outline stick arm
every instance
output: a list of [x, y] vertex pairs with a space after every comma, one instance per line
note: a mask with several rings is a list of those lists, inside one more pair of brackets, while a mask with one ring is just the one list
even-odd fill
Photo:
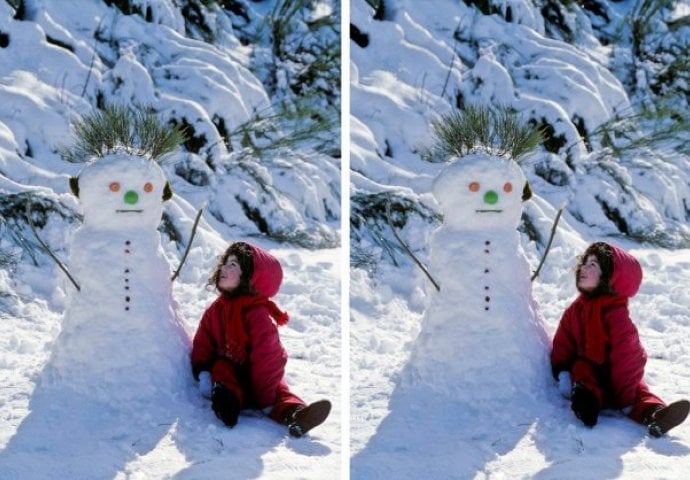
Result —
[[193, 224], [191, 234], [184, 253], [180, 263], [178, 267], [171, 278], [171, 282], [174, 282], [180, 273], [181, 269], [185, 262], [189, 252], [200, 220], [205, 205], [204, 203], [198, 211]]
[[31, 214], [31, 202], [29, 199], [26, 204], [26, 214], [28, 221], [30, 227], [34, 235], [41, 246], [56, 263], [60, 268], [67, 276], [76, 289], [80, 292], [80, 286], [72, 276], [68, 270], [65, 266], [57, 257], [52, 251], [48, 245], [40, 238], [33, 222]]

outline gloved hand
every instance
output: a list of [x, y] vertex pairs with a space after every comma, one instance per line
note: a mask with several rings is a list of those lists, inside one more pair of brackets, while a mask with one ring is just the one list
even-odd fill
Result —
[[572, 385], [571, 376], [568, 371], [561, 371], [558, 375], [558, 388], [562, 396], [567, 399], [570, 399], [572, 394]]
[[206, 398], [210, 399], [212, 394], [212, 383], [211, 376], [210, 372], [206, 371], [199, 372], [199, 379], [198, 388], [201, 395]]
[[212, 397], [212, 408], [217, 417], [227, 426], [233, 428], [237, 423], [240, 410], [240, 405], [236, 396], [221, 383], [217, 383], [213, 388]]

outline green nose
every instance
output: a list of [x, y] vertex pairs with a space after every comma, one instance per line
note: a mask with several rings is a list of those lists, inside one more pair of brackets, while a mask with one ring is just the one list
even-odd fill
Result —
[[484, 202], [488, 204], [493, 205], [497, 203], [498, 201], [498, 195], [495, 191], [491, 190], [485, 193], [484, 198]]
[[125, 193], [124, 199], [125, 203], [132, 205], [136, 204], [138, 201], [138, 194], [134, 191], [131, 190]]

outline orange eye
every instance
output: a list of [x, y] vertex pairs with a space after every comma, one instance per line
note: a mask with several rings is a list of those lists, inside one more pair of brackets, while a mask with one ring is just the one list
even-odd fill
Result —
[[119, 182], [112, 182], [109, 186], [110, 191], [114, 192], [118, 192], [119, 191], [121, 187]]
[[149, 182], [147, 182], [144, 186], [143, 188], [145, 192], [149, 193], [153, 191], [153, 185]]
[[475, 192], [479, 191], [480, 187], [480, 184], [477, 182], [473, 182], [469, 184], [469, 190], [473, 192]]
[[506, 182], [503, 188], [504, 192], [508, 193], [512, 192], [513, 188], [512, 184], [509, 181], [507, 184]]

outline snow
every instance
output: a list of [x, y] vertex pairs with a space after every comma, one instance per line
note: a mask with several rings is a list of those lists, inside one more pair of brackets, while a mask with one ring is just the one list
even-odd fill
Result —
[[[432, 9], [424, 2], [387, 2], [382, 22], [374, 19], [370, 1], [352, 0], [352, 22], [369, 44], [351, 44], [351, 189], [360, 198], [382, 196], [412, 203], [416, 207], [397, 217], [399, 233], [442, 287], [437, 294], [430, 282], [397, 245], [385, 220], [359, 224], [351, 236], [353, 257], [367, 259], [350, 269], [350, 441], [352, 478], [506, 479], [523, 478], [552, 479], [583, 478], [667, 479], [684, 478], [690, 465], [690, 428], [686, 422], [659, 440], [647, 436], [643, 427], [616, 411], [604, 411], [596, 428], [588, 429], [577, 419], [551, 379], [543, 335], [552, 336], [565, 308], [575, 299], [574, 268], [578, 257], [590, 242], [604, 240], [627, 249], [640, 260], [645, 274], [642, 288], [630, 303], [630, 312], [649, 355], [645, 379], [656, 393], [669, 402], [689, 397], [690, 389], [688, 285], [690, 254], [686, 235], [690, 180], [687, 154], [679, 153], [670, 163], [662, 151], [642, 150], [621, 159], [603, 156], [601, 145], [584, 145], [579, 130], [591, 131], [611, 117], [635, 108], [624, 79], [611, 60], [612, 45], [604, 45], [596, 36], [618, 29], [635, 2], [600, 2], [612, 21], [602, 28], [600, 18], [577, 7], [560, 10], [574, 33], [564, 40], [530, 1], [485, 2], [504, 13], [484, 16], [466, 2], [436, 1]], [[424, 162], [424, 148], [431, 144], [431, 120], [462, 105], [507, 103], [526, 119], [546, 120], [563, 144], [525, 156], [518, 162], [535, 195], [522, 205], [523, 215], [497, 229], [495, 222], [473, 220], [474, 201], [463, 193], [479, 173], [496, 182], [499, 193], [504, 175], [462, 171], [462, 161]], [[490, 297], [497, 314], [485, 318], [479, 288], [484, 285], [482, 242], [488, 236], [502, 256], [504, 279], [508, 289]], [[557, 210], [565, 208], [544, 266], [533, 283], [529, 279], [541, 259]], [[628, 225], [628, 237], [615, 227], [614, 209]], [[424, 216], [428, 208], [444, 217], [436, 222]], [[510, 7], [514, 21], [503, 20]], [[687, 40], [687, 32], [676, 37], [681, 44]]]
[[[337, 478], [342, 467], [341, 334], [340, 324], [342, 261], [339, 240], [340, 171], [336, 159], [308, 148], [282, 148], [268, 160], [256, 158], [230, 134], [258, 114], [272, 115], [271, 99], [260, 79], [251, 70], [253, 46], [241, 44], [227, 15], [214, 6], [204, 11], [216, 37], [208, 43], [193, 37], [175, 1], [131, 2], [151, 14], [148, 22], [140, 15], [125, 15], [102, 2], [38, 2], [25, 2], [26, 18], [16, 21], [10, 2], [0, 2], [0, 30], [9, 43], [0, 47], [0, 206], [0, 365], [0, 479], [302, 478]], [[216, 297], [205, 285], [219, 255], [235, 240], [246, 240], [271, 251], [281, 262], [284, 273], [283, 287], [274, 300], [292, 319], [279, 333], [289, 355], [286, 380], [307, 403], [326, 397], [334, 404], [329, 419], [303, 439], [289, 438], [286, 428], [253, 411], [243, 412], [236, 428], [228, 429], [216, 417], [192, 380], [188, 346], [204, 310]], [[162, 120], [186, 123], [198, 149], [182, 148], [163, 158], [160, 164], [121, 152], [88, 165], [65, 162], [57, 150], [72, 143], [70, 124], [102, 101], [118, 104], [140, 103], [152, 107]], [[37, 245], [24, 217], [28, 199], [39, 234], [68, 268], [80, 286], [80, 292]], [[204, 210], [186, 262], [174, 283], [171, 274], [179, 266], [198, 209]], [[265, 219], [275, 231], [263, 233], [247, 212]], [[333, 11], [331, 2], [319, 2], [316, 19]], [[79, 199], [70, 190], [69, 178], [79, 176]], [[166, 181], [172, 186], [173, 198], [163, 202]]]
[[[0, 478], [315, 478], [394, 478], [587, 478], [684, 479], [690, 466], [690, 427], [685, 423], [660, 440], [646, 436], [643, 428], [615, 411], [605, 411], [595, 429], [584, 428], [547, 377], [539, 328], [551, 336], [565, 307], [574, 299], [573, 269], [577, 255], [592, 241], [605, 239], [631, 251], [642, 263], [645, 281], [629, 307], [649, 356], [645, 380], [667, 402], [687, 397], [690, 390], [690, 256], [687, 206], [690, 202], [690, 159], [667, 144], [658, 150], [639, 149], [619, 160], [609, 150], [645, 136], [644, 130], [605, 138], [592, 134], [604, 122], [630, 113], [649, 97], [654, 61], [629, 70], [630, 57], [601, 38], [627, 34], [623, 22], [636, 2], [600, 2], [609, 22], [570, 1], [560, 28], [546, 21], [534, 1], [516, 0], [489, 2], [497, 11], [487, 16], [467, 4], [480, 2], [388, 0], [383, 22], [374, 19], [369, 0], [343, 2], [352, 24], [369, 37], [367, 47], [352, 42], [343, 49], [344, 111], [352, 114], [343, 127], [343, 185], [339, 160], [308, 149], [278, 149], [257, 160], [246, 142], [261, 150], [267, 139], [237, 134], [251, 119], [273, 115], [272, 101], [286, 99], [285, 90], [270, 91], [250, 63], [271, 54], [244, 42], [254, 31], [240, 29], [218, 10], [204, 12], [214, 31], [190, 33], [176, 1], [130, 1], [151, 16], [124, 15], [102, 2], [26, 2], [26, 19], [16, 21], [10, 2], [0, 2], [0, 31], [9, 41], [0, 51], [0, 193], [9, 213], [0, 223], [0, 351]], [[291, 322], [279, 332], [290, 355], [286, 380], [307, 402], [327, 397], [335, 406], [328, 420], [303, 439], [289, 439], [283, 427], [247, 411], [233, 430], [222, 426], [184, 372], [174, 368], [185, 348], [171, 340], [131, 342], [135, 335], [103, 321], [80, 328], [65, 321], [74, 311], [75, 289], [59, 269], [38, 248], [22, 219], [26, 199], [31, 199], [40, 234], [62, 259], [98, 255], [95, 244], [74, 245], [83, 222], [79, 200], [70, 193], [68, 180], [84, 167], [62, 161], [56, 149], [70, 142], [70, 123], [102, 101], [151, 104], [164, 120], [185, 121], [195, 141], [160, 164], [175, 193], [154, 216], [158, 231], [143, 236], [157, 253], [137, 263], [149, 265], [159, 303], [154, 310], [176, 319], [189, 337], [215, 294], [203, 287], [217, 257], [232, 240], [250, 240], [277, 255], [286, 275], [276, 303], [291, 314]], [[445, 211], [447, 223], [439, 223], [444, 200], [434, 196], [434, 181], [447, 165], [425, 161], [432, 121], [464, 104], [500, 102], [526, 117], [553, 129], [550, 147], [521, 159], [520, 167], [536, 196], [521, 205], [524, 215], [498, 236], [507, 268], [496, 285], [515, 285], [493, 321], [494, 335], [480, 329], [443, 331], [454, 309], [480, 319], [483, 312], [466, 290], [477, 284], [474, 235], [454, 237], [467, 223], [467, 216]], [[387, 225], [369, 235], [356, 226], [351, 245], [337, 246], [351, 231], [338, 222], [355, 204], [341, 203], [340, 191], [355, 198], [383, 194], [416, 206], [399, 233], [441, 280], [441, 293], [393, 246]], [[110, 333], [109, 356], [139, 360], [105, 374], [103, 383], [90, 384], [110, 366], [100, 353], [62, 347], [62, 333], [83, 333], [81, 348], [92, 334]], [[526, 278], [537, 266], [558, 208], [566, 208], [544, 267], [534, 283]], [[198, 209], [205, 210], [179, 279], [170, 285], [165, 274], [178, 266]], [[252, 1], [244, 23], [261, 22], [278, 4]], [[147, 386], [156, 373], [181, 386], [173, 396]], [[83, 267], [78, 279], [104, 288], [96, 264]], [[322, 0], [308, 18], [317, 21], [341, 5]], [[507, 321], [509, 307], [524, 313], [512, 330], [496, 332]], [[275, 86], [286, 88], [296, 66], [276, 71]], [[501, 385], [517, 376], [528, 387], [511, 396]], [[460, 353], [432, 358], [426, 345], [453, 354], [464, 340], [468, 342]], [[669, 18], [688, 16], [690, 2], [681, 0]], [[120, 297], [83, 308], [120, 308]], [[688, 27], [678, 27], [676, 40], [687, 43]], [[346, 268], [349, 252], [362, 265]], [[60, 361], [65, 350], [79, 363]]]
[[[690, 431], [685, 423], [661, 440], [646, 436], [644, 428], [615, 411], [605, 411], [594, 429], [585, 428], [574, 416], [554, 385], [547, 386], [544, 400], [526, 405], [507, 400], [502, 390], [494, 392], [497, 398], [503, 398], [496, 410], [475, 403], [475, 392], [457, 392], [456, 386], [441, 383], [424, 395], [410, 396], [400, 390], [409, 369], [411, 352], [415, 349], [425, 310], [418, 291], [428, 282], [420, 273], [403, 288], [396, 286], [400, 280], [393, 268], [389, 267], [373, 279], [362, 271], [353, 271], [351, 290], [359, 300], [352, 302], [351, 383], [352, 392], [351, 441], [353, 478], [420, 478], [523, 478], [557, 479], [566, 478], [661, 478], [666, 479], [683, 478], [690, 464]], [[608, 240], [627, 248], [641, 261], [645, 277], [640, 292], [630, 303], [630, 311], [650, 357], [646, 370], [646, 379], [654, 391], [668, 402], [687, 397], [690, 386], [690, 372], [687, 339], [690, 334], [689, 300], [685, 286], [690, 279], [690, 249], [664, 250], [617, 239]], [[534, 294], [551, 335], [565, 307], [576, 297], [572, 273], [576, 256], [585, 244], [575, 245], [559, 233], [542, 272], [533, 285]], [[505, 349], [506, 343], [487, 341], [484, 355], [492, 357], [492, 352]], [[460, 369], [454, 361], [442, 368]], [[456, 362], [463, 364], [463, 353], [458, 351]], [[394, 286], [395, 294], [386, 290], [386, 283]], [[444, 381], [449, 374], [443, 371], [439, 374]], [[517, 359], [518, 368], [528, 364]]]
[[[304, 439], [289, 439], [284, 427], [246, 411], [234, 429], [227, 429], [214, 416], [207, 401], [190, 385], [173, 398], [162, 393], [144, 392], [115, 372], [104, 379], [120, 383], [121, 392], [112, 392], [114, 397], [133, 396], [136, 402], [99, 401], [53, 386], [47, 399], [35, 385], [36, 377], [51, 365], [50, 354], [60, 330], [65, 297], [47, 304], [35, 300], [25, 284], [9, 301], [8, 311], [3, 311], [0, 371], [3, 386], [0, 410], [2, 416], [0, 464], [5, 478], [127, 478], [225, 478], [229, 472], [242, 478], [283, 478], [287, 471], [295, 478], [320, 478], [336, 475], [340, 468], [339, 388], [340, 384], [340, 329], [334, 319], [339, 315], [340, 289], [339, 249], [309, 251], [285, 247], [269, 242], [257, 242], [279, 257], [285, 272], [284, 284], [275, 302], [291, 314], [290, 323], [280, 331], [289, 356], [286, 381], [308, 402], [326, 397], [335, 403], [330, 419]], [[215, 296], [201, 285], [216, 260], [212, 254], [196, 265], [207, 267], [197, 275], [188, 264], [183, 271], [186, 281], [174, 284], [174, 296], [185, 319], [187, 331], [192, 333], [205, 308]], [[142, 345], [123, 342], [111, 342], [112, 354], [148, 362], [139, 364], [140, 374], [147, 379], [150, 371], [161, 372], [160, 366], [147, 363], [164, 361], [158, 344]], [[48, 289], [54, 278], [34, 268], [34, 281], [39, 289]], [[225, 243], [218, 237], [211, 244], [220, 253]], [[100, 366], [106, 361], [96, 353], [89, 361]], [[3, 276], [2, 291], [15, 282]], [[74, 287], [60, 281], [65, 292]], [[187, 371], [177, 373], [186, 378]]]

